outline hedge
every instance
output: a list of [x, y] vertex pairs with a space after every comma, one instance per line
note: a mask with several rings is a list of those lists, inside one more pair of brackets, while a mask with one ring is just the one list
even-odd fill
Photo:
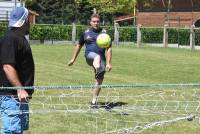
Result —
[[0, 37], [1, 37], [6, 33], [7, 29], [7, 23], [0, 23]]
[[[30, 39], [33, 40], [39, 40], [42, 42], [45, 40], [72, 40], [72, 25], [65, 25], [45, 24], [36, 24], [31, 26], [30, 33]], [[168, 33], [169, 40], [167, 41], [171, 44], [172, 42], [173, 44], [177, 43], [180, 45], [189, 45], [190, 30], [188, 29], [171, 28], [169, 30], [168, 28]], [[145, 43], [162, 43], [163, 39], [163, 28], [141, 28], [142, 38], [142, 42]], [[136, 27], [121, 27], [118, 29], [119, 33], [119, 41], [130, 42], [136, 42], [137, 36], [137, 31]], [[77, 25], [76, 28], [76, 40], [78, 40], [81, 34], [87, 29], [88, 29], [88, 26], [82, 25]], [[0, 37], [2, 37], [7, 30], [7, 24], [5, 23], [0, 23]], [[112, 26], [105, 26], [102, 28], [106, 29], [107, 33], [110, 34], [112, 39], [114, 38], [114, 27]], [[196, 45], [200, 45], [200, 31], [198, 28], [196, 31], [195, 29], [196, 37], [195, 39]]]
[[30, 39], [33, 40], [42, 40], [40, 41], [49, 40], [71, 40], [72, 36], [71, 38], [72, 34], [71, 35], [72, 31], [72, 26], [68, 25], [33, 25], [32, 27], [31, 25], [30, 34]]
[[142, 42], [147, 43], [162, 43], [163, 33], [163, 29], [159, 28], [142, 28], [141, 30], [142, 38]]

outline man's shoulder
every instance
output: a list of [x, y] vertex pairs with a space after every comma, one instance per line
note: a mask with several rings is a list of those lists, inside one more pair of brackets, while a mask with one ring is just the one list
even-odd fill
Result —
[[0, 40], [1, 47], [3, 45], [9, 45], [7, 44], [12, 45], [18, 44], [18, 40], [20, 39], [18, 35], [13, 33], [14, 32], [8, 31]]
[[3, 37], [0, 37], [0, 45], [3, 39]]
[[84, 34], [90, 32], [90, 29], [89, 28], [87, 29], [83, 32]]
[[2, 42], [2, 38], [0, 38], [0, 47], [1, 49]]
[[10, 42], [11, 40], [10, 36], [6, 35], [0, 39], [0, 43], [1, 45], [7, 43], [5, 42]]
[[81, 36], [85, 36], [86, 33], [87, 35], [90, 31], [90, 29], [86, 29], [86, 30], [82, 32]]
[[3, 40], [1, 41], [6, 40], [12, 40], [12, 39], [17, 37], [17, 34], [15, 34], [11, 31], [7, 31], [3, 37], [1, 39]]
[[7, 34], [5, 35], [4, 36], [0, 38], [0, 45], [4, 44], [6, 37], [7, 39]]

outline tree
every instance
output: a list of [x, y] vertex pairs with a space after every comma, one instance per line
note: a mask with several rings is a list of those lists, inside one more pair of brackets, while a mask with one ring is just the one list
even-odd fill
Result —
[[135, 8], [136, 2], [136, 0], [88, 0], [88, 2], [92, 4], [97, 10], [98, 12], [109, 13], [122, 12], [129, 13], [133, 13]]
[[67, 0], [69, 1], [63, 0], [47, 0], [49, 1], [43, 0], [33, 0], [33, 3], [29, 8], [38, 12], [40, 15], [37, 19], [36, 21], [39, 23], [43, 23], [58, 24], [71, 24], [73, 22], [74, 18], [74, 13], [76, 8], [75, 5], [74, 0]]
[[76, 6], [76, 15], [77, 19], [76, 17], [76, 22], [82, 24], [88, 24], [89, 19], [92, 13], [93, 8], [91, 4], [86, 0], [79, 1], [75, 0]]
[[73, 0], [32, 0], [32, 4], [27, 6], [29, 7], [27, 8], [37, 11], [40, 15], [40, 16], [36, 18], [36, 22], [39, 23], [61, 24], [70, 24], [73, 22], [79, 23], [82, 24], [87, 24], [89, 16], [91, 15], [93, 7], [91, 7], [91, 4], [85, 0], [82, 1], [78, 3]]
[[36, 18], [36, 22], [39, 23], [61, 24], [70, 24], [74, 22], [81, 24], [88, 24], [89, 19], [87, 19], [91, 16], [93, 8], [96, 8], [98, 13], [101, 15], [105, 23], [110, 24], [111, 24], [113, 20], [112, 16], [118, 13], [134, 13], [134, 8], [136, 4], [136, 0], [47, 0], [32, 0], [32, 5], [29, 6], [29, 8], [34, 10], [38, 12], [40, 16]]

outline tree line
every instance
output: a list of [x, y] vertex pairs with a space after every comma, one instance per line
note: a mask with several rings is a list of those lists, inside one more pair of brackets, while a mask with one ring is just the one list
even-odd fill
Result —
[[26, 0], [26, 7], [32, 10], [35, 10], [40, 16], [36, 18], [36, 22], [38, 23], [53, 24], [72, 24], [73, 22], [77, 24], [84, 24], [84, 25], [89, 23], [89, 19], [92, 13], [97, 12], [101, 16], [103, 24], [108, 25], [112, 24], [113, 22], [113, 16], [117, 16], [129, 14], [134, 12], [133, 11], [135, 6], [135, 1], [137, 0], [47, 0]]

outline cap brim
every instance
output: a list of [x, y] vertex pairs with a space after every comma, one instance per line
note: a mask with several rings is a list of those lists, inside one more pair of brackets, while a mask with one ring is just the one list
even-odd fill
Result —
[[18, 21], [14, 21], [10, 20], [9, 23], [9, 27], [20, 27], [24, 24], [25, 20]]

